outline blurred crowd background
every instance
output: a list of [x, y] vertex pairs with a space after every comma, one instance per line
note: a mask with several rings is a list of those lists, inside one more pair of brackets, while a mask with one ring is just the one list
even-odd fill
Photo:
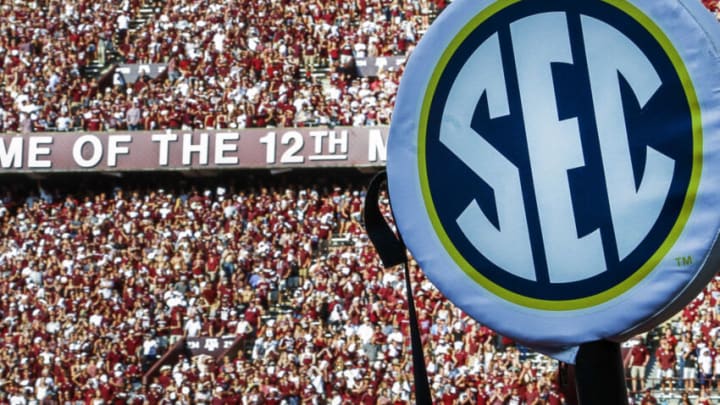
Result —
[[[143, 184], [141, 179], [128, 179], [111, 188], [94, 185], [49, 187], [29, 183], [3, 188], [0, 206], [1, 341], [0, 354], [0, 387], [6, 399], [18, 396], [90, 403], [209, 403], [219, 398], [226, 403], [408, 403], [413, 389], [403, 271], [397, 268], [383, 269], [360, 223], [367, 177], [348, 173], [329, 178], [301, 173], [292, 178], [246, 174], [211, 182], [162, 181], [173, 186]], [[415, 297], [433, 391], [442, 403], [492, 403], [493, 398], [559, 395], [557, 364], [514, 345], [454, 308], [412, 265]], [[243, 338], [243, 345], [235, 357], [181, 356], [162, 366], [144, 384], [143, 377], [177, 340], [201, 336]], [[390, 217], [387, 195], [380, 196], [381, 209]]]
[[[403, 271], [383, 268], [362, 227], [361, 216], [368, 176], [341, 169], [277, 175], [241, 171], [210, 180], [166, 174], [151, 180], [138, 176], [69, 176], [34, 182], [27, 177], [4, 177], [0, 187], [0, 403], [167, 404], [404, 404], [412, 401], [414, 388]], [[388, 125], [403, 64], [380, 65], [374, 75], [358, 75], [357, 61], [370, 57], [407, 57], [430, 23], [448, 5], [443, 0], [106, 0], [15, 0], [0, 4], [0, 133], [268, 127]], [[416, 304], [434, 401], [444, 404], [562, 404], [563, 366], [496, 334], [452, 306], [411, 262]], [[661, 327], [626, 344], [630, 403], [717, 403], [720, 378], [719, 281], [715, 280], [681, 313]], [[176, 348], [197, 338], [225, 338], [239, 345], [221, 356], [197, 355]], [[110, 72], [119, 64], [164, 64], [166, 69], [155, 77], [144, 74], [131, 83]], [[392, 220], [386, 195], [381, 195], [381, 209]], [[717, 12], [717, 1], [702, 0], [711, 12]]]
[[[402, 66], [380, 66], [373, 76], [358, 77], [356, 59], [408, 56], [434, 17], [446, 6], [443, 0], [388, 1], [384, 0], [238, 0], [220, 1], [198, 0], [35, 0], [3, 2], [0, 14], [0, 131], [10, 132], [122, 130], [180, 128], [235, 128], [277, 126], [338, 125], [373, 125], [389, 123]], [[116, 75], [105, 81], [100, 73], [117, 64], [164, 64], [165, 70], [156, 77], [144, 74], [130, 84]]]

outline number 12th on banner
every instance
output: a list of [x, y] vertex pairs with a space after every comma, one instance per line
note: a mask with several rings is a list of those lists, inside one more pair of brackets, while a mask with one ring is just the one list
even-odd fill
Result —
[[280, 134], [274, 132], [270, 132], [259, 139], [260, 143], [266, 146], [265, 162], [268, 164], [273, 164], [277, 163], [278, 148], [278, 143], [286, 147], [280, 156], [279, 163], [284, 164], [303, 164], [306, 160], [313, 161], [333, 161], [348, 160], [348, 130], [337, 131], [329, 130], [308, 131], [308, 133], [311, 139], [312, 153], [308, 155], [305, 151], [305, 139], [301, 133], [297, 131], [290, 131]]

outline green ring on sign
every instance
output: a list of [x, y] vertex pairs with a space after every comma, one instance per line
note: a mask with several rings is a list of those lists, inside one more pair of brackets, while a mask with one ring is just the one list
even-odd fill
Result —
[[439, 81], [450, 60], [460, 46], [475, 29], [493, 15], [508, 7], [518, 3], [523, 0], [507, 0], [494, 3], [479, 13], [466, 24], [450, 42], [440, 58], [430, 78], [422, 105], [419, 119], [418, 160], [418, 170], [421, 190], [430, 221], [443, 246], [453, 260], [470, 278], [495, 295], [508, 301], [525, 307], [543, 310], [563, 311], [584, 309], [605, 303], [619, 296], [634, 287], [648, 275], [668, 253], [681, 234], [691, 214], [700, 182], [703, 162], [702, 127], [701, 110], [693, 84], [684, 62], [668, 37], [654, 22], [635, 6], [622, 0], [602, 0], [623, 11], [641, 25], [660, 45], [670, 60], [682, 84], [690, 108], [693, 144], [693, 161], [689, 184], [680, 213], [675, 223], [664, 241], [651, 257], [628, 278], [611, 288], [600, 293], [583, 298], [567, 300], [546, 300], [528, 297], [509, 290], [495, 283], [476, 270], [457, 249], [448, 236], [439, 218], [430, 192], [426, 164], [426, 143], [429, 112]]

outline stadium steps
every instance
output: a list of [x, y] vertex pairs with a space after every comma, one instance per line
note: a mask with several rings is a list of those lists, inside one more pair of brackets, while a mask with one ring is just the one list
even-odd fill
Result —
[[147, 3], [142, 7], [140, 8], [139, 13], [135, 18], [133, 18], [129, 24], [129, 29], [132, 33], [132, 31], [136, 31], [144, 26], [148, 21], [153, 19], [155, 14], [155, 4], [149, 5]]
[[[144, 0], [142, 5], [135, 16], [129, 22], [127, 35], [132, 39], [147, 23], [149, 21], [154, 20], [158, 11], [161, 10], [166, 1], [163, 0]], [[110, 52], [107, 59], [112, 63], [118, 63], [122, 61], [122, 58], [120, 54], [116, 52]], [[116, 50], [120, 45], [117, 41], [116, 36], [113, 40]]]
[[145, 0], [140, 8], [138, 14], [130, 21], [129, 28], [131, 32], [140, 28], [145, 25], [149, 21], [155, 19], [156, 11], [161, 10], [165, 3], [165, 0]]
[[[104, 74], [110, 66], [122, 62], [122, 57], [116, 50], [119, 46], [116, 35], [112, 37], [113, 45], [110, 49], [105, 50], [104, 58], [98, 58], [84, 68], [82, 74], [87, 77], [98, 77]], [[132, 36], [150, 20], [154, 19], [156, 11], [164, 2], [164, 0], [146, 0], [139, 10], [138, 14], [133, 17], [129, 24], [129, 30], [128, 35]]]
[[654, 390], [660, 388], [660, 383], [657, 377], [659, 370], [659, 364], [656, 360], [654, 353], [650, 359], [646, 368], [645, 388], [646, 386]]
[[331, 249], [334, 248], [338, 248], [348, 246], [352, 246], [354, 243], [353, 239], [348, 235], [344, 236], [335, 236], [331, 237], [329, 246]]
[[[325, 67], [316, 65], [310, 74], [314, 82], [320, 83], [324, 89], [328, 83], [329, 84], [328, 80], [330, 71], [329, 67]], [[308, 73], [304, 67], [301, 67], [299, 71], [301, 77], [307, 77]]]
[[[658, 400], [658, 404], [663, 405], [681, 405], [681, 398], [680, 391], [676, 391], [669, 394], [663, 394], [659, 391], [653, 391], [653, 396]], [[689, 394], [688, 397], [691, 403], [693, 404], [697, 403], [699, 396], [696, 388], [695, 392]], [[712, 393], [709, 397], [711, 404], [718, 404], [720, 399], [720, 394]]]
[[99, 61], [97, 60], [83, 68], [83, 75], [87, 77], [98, 77], [105, 68], [106, 66]]

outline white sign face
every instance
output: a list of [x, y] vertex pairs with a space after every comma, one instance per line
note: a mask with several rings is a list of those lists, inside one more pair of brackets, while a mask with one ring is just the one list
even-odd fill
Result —
[[620, 339], [656, 325], [691, 300], [715, 273], [718, 261], [713, 247], [720, 228], [719, 198], [720, 98], [711, 90], [720, 86], [720, 66], [717, 62], [720, 27], [697, 0], [603, 0], [485, 1], [459, 0], [441, 14], [412, 54], [401, 82], [388, 144], [388, 171], [391, 202], [403, 239], [430, 279], [450, 299], [476, 319], [515, 339], [542, 346], [567, 346], [605, 338]]

